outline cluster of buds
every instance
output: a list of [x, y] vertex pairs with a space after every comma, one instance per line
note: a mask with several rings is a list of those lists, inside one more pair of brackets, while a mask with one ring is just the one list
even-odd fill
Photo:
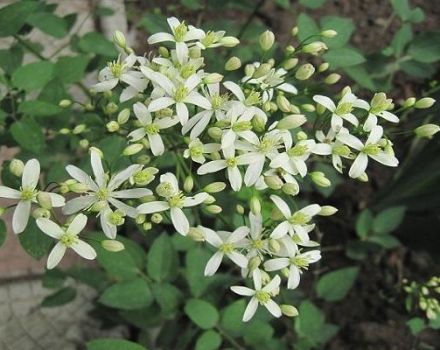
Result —
[[408, 280], [404, 280], [404, 290], [407, 294], [406, 305], [408, 311], [412, 311], [414, 307], [418, 307], [425, 315], [428, 320], [434, 320], [440, 317], [440, 277], [434, 276], [424, 283], [418, 283], [414, 281], [409, 282]]

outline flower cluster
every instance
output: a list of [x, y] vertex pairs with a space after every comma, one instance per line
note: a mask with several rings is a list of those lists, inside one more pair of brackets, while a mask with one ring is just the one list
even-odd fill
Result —
[[[33, 159], [24, 165], [22, 187], [19, 191], [0, 186], [0, 196], [18, 200], [14, 218], [14, 232], [19, 233], [25, 229], [33, 202], [46, 210], [33, 213], [42, 232], [58, 240], [48, 259], [48, 269], [57, 265], [68, 246], [87, 259], [93, 259], [97, 253], [79, 235], [88, 220], [84, 214], [98, 216], [102, 230], [109, 239], [114, 239], [128, 216], [146, 230], [163, 221], [172, 224], [178, 233], [209, 244], [215, 251], [205, 268], [205, 275], [212, 276], [227, 259], [239, 267], [244, 278], [253, 280], [254, 289], [236, 286], [230, 288], [237, 294], [252, 297], [242, 320], [249, 321], [260, 303], [275, 317], [296, 315], [292, 305], [278, 305], [274, 300], [284, 285], [289, 289], [297, 288], [302, 273], [321, 258], [317, 243], [311, 237], [317, 216], [335, 215], [337, 209], [328, 205], [311, 204], [298, 207], [297, 197], [305, 180], [309, 180], [320, 186], [330, 186], [330, 181], [323, 172], [313, 170], [317, 161], [329, 161], [340, 174], [348, 173], [349, 177], [365, 181], [370, 159], [390, 167], [398, 166], [392, 143], [383, 127], [400, 122], [393, 111], [394, 103], [383, 93], [375, 94], [369, 102], [360, 98], [347, 87], [342, 90], [335, 101], [324, 95], [310, 95], [304, 84], [314, 75], [325, 74], [328, 64], [322, 63], [316, 72], [311, 62], [299, 63], [303, 56], [318, 55], [328, 48], [322, 41], [301, 42], [297, 48], [287, 47], [284, 58], [278, 63], [272, 58], [246, 65], [243, 76], [238, 78], [233, 73], [226, 79], [223, 74], [208, 71], [203, 52], [207, 49], [236, 46], [240, 41], [221, 32], [206, 32], [173, 18], [169, 18], [170, 33], [156, 33], [147, 40], [149, 44], [167, 43], [149, 56], [136, 56], [119, 34], [116, 42], [126, 55], [111, 63], [99, 73], [99, 81], [92, 89], [92, 95], [107, 97], [117, 92], [124, 107], [120, 112], [113, 101], [104, 106], [107, 132], [125, 136], [127, 144], [123, 154], [133, 160], [133, 164], [118, 172], [110, 172], [102, 165], [103, 153], [95, 147], [89, 148], [93, 176], [70, 164], [65, 168], [71, 178], [61, 184], [61, 192], [79, 194], [65, 203], [61, 195], [36, 190], [39, 172], [39, 163]], [[227, 227], [206, 227], [202, 213], [221, 215], [222, 208], [215, 204], [215, 194], [228, 188], [223, 181], [230, 183], [231, 195], [247, 186], [253, 192], [247, 216], [241, 206], [243, 225], [236, 229], [224, 218]], [[274, 45], [274, 34], [268, 31], [261, 35], [260, 44], [265, 58]], [[175, 158], [176, 171], [164, 171], [157, 161], [166, 154]], [[65, 216], [76, 215], [64, 225], [51, 216], [52, 207], [61, 207]], [[241, 60], [233, 56], [225, 64], [225, 75], [241, 67]], [[219, 180], [204, 187], [200, 184], [215, 173]], [[331, 84], [340, 78], [334, 73], [322, 79], [324, 83]], [[262, 201], [271, 205], [272, 213], [260, 209]], [[335, 31], [324, 31], [321, 36], [335, 36]], [[198, 212], [195, 216], [187, 217], [189, 211]]]

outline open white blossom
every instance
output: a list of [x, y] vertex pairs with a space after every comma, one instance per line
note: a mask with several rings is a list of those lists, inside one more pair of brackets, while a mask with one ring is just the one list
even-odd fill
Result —
[[185, 150], [183, 154], [184, 158], [191, 158], [195, 162], [201, 164], [205, 163], [206, 160], [204, 154], [216, 152], [220, 150], [221, 144], [213, 143], [203, 144], [198, 138], [191, 140], [188, 146]]
[[27, 226], [31, 211], [32, 203], [37, 203], [37, 197], [39, 193], [45, 193], [49, 196], [53, 207], [62, 207], [65, 203], [65, 199], [60, 195], [55, 193], [40, 191], [37, 188], [40, 175], [40, 165], [37, 159], [32, 159], [27, 161], [24, 167], [22, 177], [20, 190], [16, 190], [6, 186], [0, 186], [0, 197], [10, 199], [18, 200], [14, 213], [12, 221], [12, 227], [14, 232], [18, 234], [24, 231]]

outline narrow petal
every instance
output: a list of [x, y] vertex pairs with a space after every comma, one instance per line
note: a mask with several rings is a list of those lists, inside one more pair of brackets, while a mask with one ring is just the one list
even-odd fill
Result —
[[83, 214], [77, 214], [70, 224], [67, 230], [68, 233], [78, 235], [85, 227], [87, 223], [87, 216]]
[[184, 125], [188, 120], [189, 114], [187, 106], [183, 103], [182, 102], [178, 102], [177, 104], [176, 102], [176, 113], [179, 119], [181, 124]]
[[148, 109], [143, 103], [139, 102], [138, 102], [133, 105], [133, 109], [134, 113], [137, 118], [142, 124], [143, 125], [150, 124], [152, 121], [151, 115]]
[[188, 47], [184, 42], [176, 42], [176, 55], [179, 62], [180, 63], [182, 64], [189, 56], [189, 52]]
[[117, 234], [117, 229], [116, 225], [111, 224], [108, 220], [107, 217], [111, 212], [112, 211], [108, 208], [100, 212], [100, 221], [101, 227], [104, 233], [107, 237], [111, 239], [115, 239]]
[[74, 179], [83, 184], [86, 184], [89, 188], [90, 190], [97, 191], [98, 187], [91, 177], [81, 169], [77, 167], [72, 165], [67, 165], [66, 168], [67, 173]]
[[332, 100], [329, 97], [320, 95], [315, 95], [314, 97], [313, 95], [313, 100], [323, 106], [330, 111], [333, 112], [336, 110], [336, 106]]
[[352, 135], [348, 134], [340, 134], [342, 133], [338, 134], [337, 139], [341, 142], [359, 151], [363, 149], [364, 146], [360, 140], [356, 137]]
[[271, 234], [270, 237], [274, 239], [278, 239], [285, 236], [287, 233], [290, 225], [288, 221], [283, 221], [282, 223], [278, 224]]
[[198, 168], [197, 173], [199, 175], [204, 175], [204, 174], [216, 172], [223, 169], [227, 167], [226, 162], [225, 160], [214, 160], [202, 165]]
[[257, 299], [253, 297], [248, 304], [245, 310], [243, 317], [243, 322], [248, 322], [254, 315], [258, 307], [258, 301]]
[[246, 237], [249, 234], [250, 230], [247, 226], [241, 226], [233, 231], [226, 241], [226, 242], [231, 243], [235, 243], [240, 241]]
[[150, 102], [149, 106], [148, 104], [148, 109], [150, 112], [154, 112], [168, 107], [174, 104], [175, 102], [175, 100], [170, 97], [161, 97]]
[[210, 244], [215, 247], [218, 247], [224, 243], [223, 241], [216, 232], [208, 228], [204, 227], [202, 227], [203, 233], [203, 235], [206, 241]]
[[242, 183], [242, 176], [238, 167], [229, 167], [227, 170], [228, 178], [231, 185], [231, 187], [234, 191], [238, 191], [241, 189]]
[[27, 200], [28, 201], [19, 201], [13, 215], [12, 225], [14, 233], [18, 234], [24, 231], [28, 223], [29, 218], [31, 209], [31, 201]]
[[274, 258], [276, 259], [271, 259], [265, 262], [264, 265], [264, 269], [267, 271], [273, 271], [280, 270], [288, 266], [289, 266], [290, 262], [289, 263], [289, 258]]
[[22, 187], [24, 188], [26, 187], [34, 189], [37, 185], [39, 180], [40, 172], [40, 165], [37, 159], [32, 159], [25, 163], [22, 178]]
[[154, 134], [152, 135], [148, 135], [148, 139], [150, 144], [150, 148], [153, 155], [158, 156], [163, 154], [165, 150], [164, 144], [160, 135], [158, 134]]
[[291, 265], [289, 270], [288, 285], [288, 289], [294, 289], [298, 287], [300, 280], [300, 271], [297, 266], [293, 265]]
[[139, 214], [138, 210], [137, 209], [126, 204], [121, 201], [114, 198], [109, 198], [109, 200], [108, 201], [115, 207], [123, 212], [127, 215], [132, 218], [136, 218]]
[[175, 40], [173, 35], [172, 35], [168, 33], [161, 32], [151, 35], [147, 40], [148, 44], [150, 44], [150, 45], [162, 42], [169, 41], [173, 41]]
[[65, 204], [65, 199], [62, 195], [55, 193], [48, 192], [44, 192], [42, 193], [46, 193], [50, 196], [53, 208], [54, 207], [63, 207]]
[[133, 189], [130, 189], [114, 192], [110, 195], [114, 198], [130, 199], [137, 198], [141, 198], [152, 194], [152, 191], [148, 189], [144, 188], [137, 188]]
[[98, 83], [92, 86], [93, 90], [94, 90], [97, 92], [103, 92], [113, 90], [111, 89], [115, 88], [119, 81], [119, 79], [115, 78], [111, 78], [113, 79], [106, 80]]
[[20, 199], [21, 195], [21, 192], [17, 190], [4, 186], [0, 186], [0, 197], [4, 198], [13, 199]]
[[256, 293], [255, 292], [254, 290], [247, 287], [239, 286], [231, 286], [230, 289], [235, 293], [239, 295], [246, 296], [252, 296]]
[[227, 256], [238, 266], [242, 268], [247, 268], [248, 264], [248, 259], [243, 255], [239, 253], [234, 251], [235, 252], [228, 253]]
[[292, 216], [292, 215], [289, 207], [286, 202], [276, 195], [271, 195], [270, 198], [281, 212], [287, 220], [288, 219]]
[[79, 239], [76, 243], [71, 246], [71, 247], [77, 254], [86, 259], [91, 260], [95, 259], [97, 255], [96, 252], [92, 246], [85, 242]]
[[119, 172], [111, 178], [108, 184], [108, 189], [111, 191], [117, 188], [121, 185], [142, 168], [142, 166], [137, 164], [134, 164]]
[[57, 266], [63, 257], [65, 253], [66, 249], [66, 246], [60, 242], [58, 242], [51, 251], [48, 257], [47, 264], [47, 269], [52, 269]]
[[164, 211], [169, 209], [170, 207], [168, 203], [169, 202], [161, 201], [152, 201], [154, 202], [149, 202], [142, 204], [141, 205], [137, 207], [138, 212], [142, 214], [150, 214]]
[[91, 154], [91, 164], [95, 179], [99, 187], [103, 187], [105, 184], [106, 178], [104, 170], [102, 165], [102, 161], [100, 156], [98, 152], [92, 149]]
[[393, 167], [397, 167], [399, 163], [398, 159], [394, 156], [386, 153], [384, 152], [382, 152], [376, 155], [371, 155], [370, 157], [378, 162], [387, 166]]
[[170, 208], [171, 220], [174, 226], [178, 233], [185, 235], [188, 233], [189, 229], [189, 222], [182, 209], [174, 207]]
[[83, 210], [87, 208], [97, 201], [97, 198], [93, 195], [84, 195], [86, 196], [81, 196], [73, 199], [67, 202], [65, 206], [62, 209], [63, 214], [68, 215], [70, 215]]
[[363, 153], [359, 153], [352, 165], [349, 171], [349, 176], [352, 178], [357, 178], [362, 175], [365, 171], [367, 167], [368, 161], [368, 157], [367, 155]]
[[190, 103], [200, 107], [204, 109], [209, 110], [211, 107], [211, 105], [209, 101], [199, 93], [194, 92], [190, 94], [185, 100], [186, 103]]
[[59, 225], [52, 221], [46, 218], [40, 218], [36, 220], [37, 225], [41, 231], [48, 235], [49, 236], [58, 239], [64, 234], [64, 231]]
[[198, 205], [202, 203], [209, 197], [208, 193], [202, 192], [203, 193], [199, 193], [192, 197], [186, 197], [184, 203], [184, 207], [190, 207]]
[[217, 271], [222, 261], [223, 257], [223, 253], [218, 251], [218, 252], [215, 253], [208, 261], [205, 268], [204, 273], [205, 276], [210, 276], [214, 275]]
[[228, 81], [223, 83], [224, 87], [230, 91], [236, 96], [239, 101], [244, 101], [245, 99], [244, 93], [243, 92], [239, 86], [235, 83], [231, 81]]
[[281, 317], [282, 313], [280, 308], [278, 304], [277, 304], [271, 299], [264, 303], [264, 305], [266, 308], [273, 316], [278, 318]]

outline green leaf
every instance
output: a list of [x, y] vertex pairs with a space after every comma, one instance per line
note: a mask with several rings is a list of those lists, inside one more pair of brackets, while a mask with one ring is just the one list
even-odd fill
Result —
[[196, 344], [195, 350], [215, 350], [219, 348], [222, 342], [222, 339], [220, 335], [216, 332], [212, 330], [207, 330], [209, 331], [206, 331], [197, 339]]
[[6, 225], [3, 220], [0, 220], [0, 248], [3, 245], [6, 240], [7, 234], [7, 230]]
[[120, 282], [106, 289], [99, 299], [99, 302], [107, 306], [118, 309], [129, 310], [137, 309], [148, 306], [152, 303], [153, 299], [148, 283], [143, 278], [137, 278], [132, 280]]
[[186, 254], [185, 267], [185, 273], [186, 279], [190, 289], [192, 295], [196, 297], [200, 297], [205, 291], [211, 282], [212, 277], [207, 279], [204, 273], [205, 266], [211, 255], [208, 251], [199, 247], [195, 247], [197, 248], [192, 249]]
[[151, 11], [143, 16], [141, 22], [140, 20], [140, 25], [145, 28], [146, 31], [150, 33], [163, 32], [169, 32], [169, 27], [167, 23], [166, 18], [164, 15], [152, 13]]
[[358, 275], [359, 271], [359, 267], [349, 267], [340, 269], [324, 274], [319, 280], [316, 287], [317, 295], [327, 301], [338, 301], [343, 299], [348, 293], [356, 279]]
[[345, 73], [353, 80], [362, 87], [366, 88], [370, 90], [375, 91], [376, 89], [374, 81], [372, 79], [370, 74], [362, 64], [358, 65], [344, 68]]
[[403, 20], [408, 20], [411, 14], [411, 11], [408, 0], [390, 0], [393, 9], [398, 16]]
[[6, 49], [8, 50], [4, 49], [0, 50], [0, 66], [7, 74], [11, 75], [17, 68], [21, 66], [23, 58], [23, 50], [17, 45], [16, 45]]
[[301, 13], [298, 17], [298, 21], [297, 23], [299, 31], [298, 32], [298, 38], [302, 41], [303, 41], [311, 36], [315, 35], [320, 33], [320, 29], [316, 23], [311, 17], [304, 13]]
[[203, 8], [203, 4], [199, 1], [201, 0], [182, 0], [180, 1], [182, 5], [192, 10], [198, 10], [202, 8]]
[[53, 243], [53, 239], [48, 236], [40, 231], [35, 222], [36, 221], [31, 218], [25, 231], [19, 234], [18, 238], [22, 247], [29, 255], [38, 260], [47, 254]]
[[343, 47], [347, 44], [355, 28], [354, 24], [352, 19], [335, 16], [326, 16], [321, 19], [321, 30], [327, 30], [332, 29], [336, 31], [337, 35], [332, 38], [323, 38], [323, 40], [327, 45], [330, 49]]
[[77, 294], [77, 290], [71, 287], [64, 287], [56, 292], [44, 298], [41, 304], [44, 307], [54, 307], [63, 305], [75, 299], [75, 298]]
[[426, 17], [424, 12], [420, 7], [416, 7], [416, 8], [412, 10], [410, 16], [409, 21], [411, 21], [413, 23], [419, 23], [425, 20], [425, 16]]
[[174, 276], [177, 269], [177, 256], [172, 244], [170, 236], [164, 233], [155, 239], [149, 251], [147, 261], [147, 267], [148, 275], [153, 279], [159, 282], [169, 280]]
[[412, 334], [415, 335], [416, 335], [425, 329], [426, 327], [425, 321], [422, 318], [418, 317], [414, 317], [406, 322], [407, 325], [410, 329]]
[[397, 31], [392, 40], [391, 45], [393, 47], [395, 56], [400, 56], [403, 52], [406, 47], [411, 41], [413, 37], [412, 32], [412, 27], [410, 24], [406, 23]]
[[327, 1], [325, 0], [300, 0], [299, 3], [304, 6], [308, 8], [315, 9], [316, 9], [322, 6]]
[[279, 6], [285, 9], [288, 9], [290, 6], [290, 0], [275, 0], [275, 3]]
[[32, 152], [36, 154], [41, 153], [44, 147], [44, 136], [40, 125], [30, 118], [22, 118], [21, 120], [14, 122], [11, 126], [10, 131], [14, 139], [22, 148]]
[[327, 52], [323, 55], [324, 59], [329, 63], [332, 69], [336, 69], [337, 68], [354, 66], [362, 63], [366, 61], [365, 57], [361, 54], [358, 50], [346, 47], [341, 48], [332, 49]]
[[90, 60], [90, 58], [81, 54], [80, 56], [72, 56], [60, 57], [55, 65], [55, 69], [54, 73], [62, 82], [67, 83], [73, 83], [81, 80], [84, 76], [85, 71]]
[[209, 329], [214, 327], [217, 323], [219, 319], [219, 314], [216, 308], [211, 304], [203, 300], [199, 299], [190, 299], [186, 304], [184, 308], [185, 314], [198, 326], [203, 329]]
[[11, 36], [17, 34], [25, 23], [27, 18], [38, 9], [41, 7], [41, 3], [34, 1], [21, 1], [19, 2], [15, 2], [0, 9], [0, 37], [4, 37]]
[[357, 216], [355, 227], [357, 235], [362, 239], [366, 238], [370, 232], [371, 230], [373, 219], [373, 215], [370, 209], [365, 209]]
[[245, 301], [242, 298], [224, 308], [222, 311], [221, 320], [221, 326], [229, 333], [233, 335], [239, 335], [245, 325], [242, 320], [246, 305]]
[[95, 32], [91, 32], [84, 35], [79, 41], [79, 47], [83, 52], [98, 54], [107, 57], [115, 57], [119, 54], [113, 43], [106, 38], [102, 34]]
[[384, 234], [389, 233], [393, 231], [398, 228], [398, 226], [402, 223], [405, 213], [406, 208], [403, 206], [397, 206], [395, 207], [391, 207], [386, 209], [381, 212], [374, 218], [372, 226], [374, 233], [380, 234]]
[[17, 110], [22, 113], [27, 115], [39, 117], [50, 116], [63, 112], [63, 109], [60, 107], [51, 103], [46, 102], [44, 101], [35, 100], [31, 101], [25, 101], [20, 104]]
[[391, 235], [387, 234], [383, 235], [377, 235], [370, 237], [369, 237], [368, 241], [375, 243], [386, 249], [391, 249], [399, 246], [400, 245], [400, 241], [395, 237]]
[[413, 60], [409, 61], [405, 61], [400, 63], [400, 66], [403, 71], [409, 75], [419, 78], [429, 78], [433, 76], [436, 72], [436, 70], [434, 65], [428, 63], [424, 63]]
[[68, 24], [64, 19], [57, 16], [51, 13], [42, 12], [38, 12], [31, 15], [27, 18], [27, 23], [37, 28], [43, 32], [52, 36], [56, 38], [62, 38], [68, 34]]
[[245, 342], [253, 346], [250, 348], [255, 348], [260, 346], [262, 344], [266, 344], [266, 342], [270, 341], [274, 334], [274, 330], [268, 322], [257, 319], [253, 319], [250, 323], [246, 324], [243, 330]]
[[52, 63], [45, 61], [41, 61], [24, 65], [17, 69], [12, 75], [12, 83], [15, 87], [29, 91], [35, 90], [43, 87], [53, 78], [54, 66]]
[[166, 283], [162, 283], [158, 284], [153, 284], [152, 288], [154, 297], [157, 302], [160, 306], [164, 314], [167, 315], [172, 313], [176, 311], [182, 297], [182, 292], [173, 285]]
[[130, 341], [121, 339], [96, 339], [91, 341], [86, 344], [87, 350], [147, 350], [146, 348], [140, 345]]
[[417, 61], [425, 63], [433, 63], [440, 60], [440, 32], [427, 32], [419, 35], [415, 37], [410, 46], [407, 53]]

